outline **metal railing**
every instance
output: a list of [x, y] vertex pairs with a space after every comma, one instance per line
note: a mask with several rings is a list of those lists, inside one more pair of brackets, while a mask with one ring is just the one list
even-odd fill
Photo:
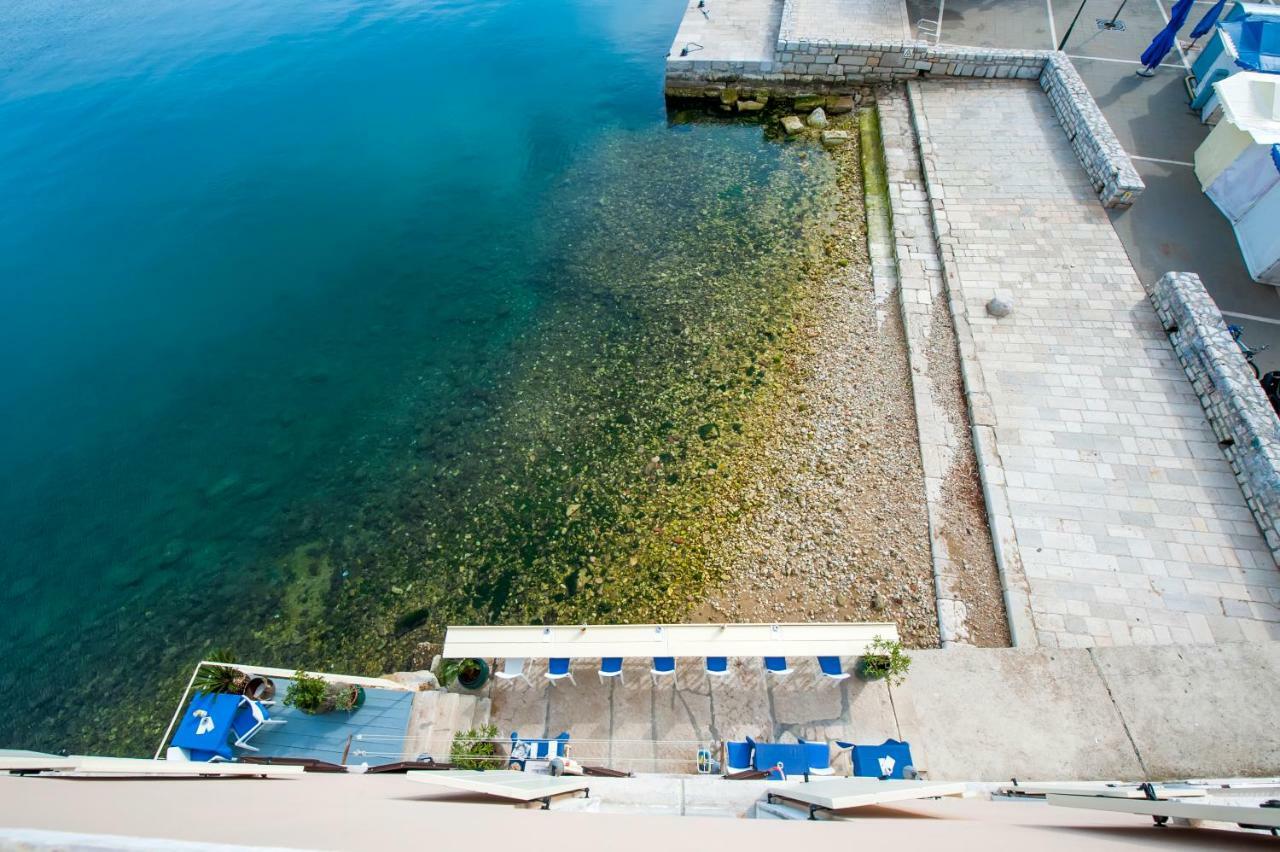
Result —
[[[566, 755], [580, 764], [630, 770], [650, 767], [655, 771], [678, 771], [680, 766], [697, 767], [698, 752], [703, 751], [718, 759], [719, 743], [702, 740], [603, 739], [584, 739], [572, 738], [566, 744]], [[350, 756], [386, 760], [401, 760], [407, 755], [429, 756], [437, 762], [457, 763], [495, 761], [508, 762], [511, 737], [463, 737], [435, 734], [405, 736], [356, 734], [353, 738]], [[451, 755], [454, 744], [471, 746], [484, 743], [494, 744], [494, 753], [489, 755], [459, 755], [456, 759]], [[631, 754], [629, 747], [656, 752], [668, 749], [688, 750], [686, 754], [674, 756]], [[554, 738], [528, 737], [521, 740], [546, 740]]]
[[[292, 678], [298, 670], [275, 667], [213, 661], [201, 659], [194, 667], [192, 673], [154, 755], [154, 759], [160, 759], [183, 711], [187, 705], [196, 679], [202, 667], [222, 667], [235, 669], [247, 675], [255, 675], [271, 677]], [[306, 674], [331, 682], [351, 684], [368, 687], [401, 691], [414, 691], [413, 688], [388, 679], [301, 670]]]

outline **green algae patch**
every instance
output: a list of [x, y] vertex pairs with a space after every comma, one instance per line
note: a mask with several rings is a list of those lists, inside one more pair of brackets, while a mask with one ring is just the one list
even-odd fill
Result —
[[[750, 124], [696, 123], [657, 138], [618, 134], [573, 168], [539, 224], [558, 250], [545, 258], [537, 332], [513, 343], [505, 381], [484, 389], [487, 409], [436, 442], [409, 477], [372, 497], [333, 554], [352, 574], [334, 596], [332, 623], [311, 646], [348, 669], [404, 666], [419, 641], [438, 639], [447, 623], [528, 623], [681, 620], [700, 605], [708, 590], [729, 580], [713, 557], [727, 530], [744, 515], [746, 484], [770, 473], [755, 462], [804, 358], [803, 305], [818, 294], [827, 271], [835, 268], [838, 189], [835, 162], [815, 141], [770, 144]], [[431, 616], [408, 633], [395, 620], [407, 609]], [[393, 597], [388, 590], [413, 584], [411, 593]]]
[[885, 164], [885, 160], [878, 109], [873, 107], [860, 110], [857, 114], [863, 179], [866, 194], [888, 201], [888, 185]]
[[[858, 157], [854, 144], [830, 153], [813, 138], [780, 140], [757, 123], [694, 120], [659, 134], [614, 131], [560, 174], [526, 244], [547, 247], [538, 257], [527, 326], [473, 371], [462, 358], [447, 375], [448, 407], [428, 395], [405, 400], [409, 424], [402, 450], [366, 479], [363, 498], [354, 503], [295, 506], [290, 516], [305, 518], [306, 539], [264, 562], [243, 623], [225, 624], [214, 637], [250, 662], [361, 674], [420, 667], [448, 624], [680, 621], [699, 609], [711, 590], [733, 586], [721, 552], [728, 534], [756, 509], [750, 485], [774, 474], [762, 449], [776, 440], [779, 417], [793, 416], [791, 393], [811, 360], [810, 315], [836, 275], [858, 260], [850, 248], [848, 200], [837, 159]], [[172, 711], [179, 687], [143, 723], [141, 707], [110, 739], [115, 752], [150, 745], [155, 720]]]

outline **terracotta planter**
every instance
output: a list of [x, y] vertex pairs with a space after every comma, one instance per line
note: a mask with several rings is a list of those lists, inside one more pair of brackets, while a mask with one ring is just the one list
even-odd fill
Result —
[[255, 675], [248, 680], [241, 694], [255, 701], [267, 701], [272, 699], [276, 692], [276, 685], [271, 678]]

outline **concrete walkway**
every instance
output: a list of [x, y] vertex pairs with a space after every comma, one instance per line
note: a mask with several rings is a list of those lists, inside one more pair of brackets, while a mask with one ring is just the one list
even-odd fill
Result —
[[[1280, 639], [1280, 575], [1132, 266], [1042, 92], [1035, 84], [940, 81], [919, 86], [914, 97], [916, 125], [927, 144], [924, 160], [953, 307], [972, 342], [960, 341], [975, 427], [993, 429], [994, 442], [981, 460], [996, 501], [992, 516], [1011, 515], [1014, 554], [1026, 575], [1036, 640], [1051, 647]], [[1015, 312], [1001, 321], [987, 315], [983, 306], [998, 290], [1011, 294]]]
[[689, 0], [673, 43], [671, 55], [678, 55], [681, 50], [688, 49], [690, 59], [714, 62], [767, 62], [773, 59], [784, 0], [736, 0], [730, 3], [711, 2], [706, 8], [706, 15], [698, 6], [698, 0]]
[[501, 732], [539, 736], [570, 732], [577, 761], [639, 771], [692, 771], [697, 746], [748, 735], [764, 740], [796, 737], [878, 743], [889, 737], [910, 741], [916, 762], [935, 779], [1001, 781], [1011, 778], [1075, 780], [1255, 776], [1280, 774], [1280, 741], [1274, 735], [1274, 709], [1280, 701], [1280, 642], [1213, 646], [1168, 646], [1051, 650], [953, 648], [917, 652], [906, 684], [896, 688], [851, 678], [836, 685], [821, 676], [813, 660], [794, 660], [797, 671], [781, 682], [765, 683], [758, 660], [733, 660], [734, 674], [728, 681], [710, 684], [695, 662], [681, 666], [676, 683], [652, 684], [646, 660], [627, 664], [624, 683], [601, 683], [587, 660], [575, 665], [576, 684], [546, 685], [539, 670], [531, 672], [532, 687], [516, 681], [491, 686], [492, 719]]

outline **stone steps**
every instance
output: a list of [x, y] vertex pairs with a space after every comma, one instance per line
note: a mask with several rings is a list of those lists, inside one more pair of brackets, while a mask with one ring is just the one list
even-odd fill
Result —
[[447, 760], [455, 733], [481, 728], [490, 722], [491, 699], [470, 694], [437, 690], [418, 693], [415, 697], [403, 751], [403, 759], [412, 760], [424, 753], [439, 761]]

